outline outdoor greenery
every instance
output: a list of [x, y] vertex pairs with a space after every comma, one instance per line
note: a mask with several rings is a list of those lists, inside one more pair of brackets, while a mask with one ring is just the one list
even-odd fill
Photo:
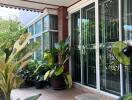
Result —
[[8, 20], [0, 19], [0, 48], [4, 53], [5, 51], [6, 57], [7, 59], [12, 51], [13, 47], [13, 46], [15, 42], [20, 36], [21, 34], [26, 32], [26, 28], [25, 30], [18, 21], [14, 20]]
[[[19, 70], [26, 66], [30, 60], [33, 52], [34, 52], [35, 49], [37, 45], [33, 46], [30, 46], [31, 48], [26, 49], [27, 51], [21, 58], [17, 55], [20, 55], [20, 51], [21, 53], [26, 47], [28, 43], [29, 46], [28, 42], [31, 36], [31, 34], [27, 33], [26, 34], [22, 34], [19, 38], [15, 43], [13, 47], [12, 51], [8, 58], [5, 57], [6, 53], [4, 52], [0, 49], [0, 88], [4, 94], [6, 100], [10, 100], [10, 96], [11, 90], [20, 86], [20, 85], [23, 81], [21, 77], [17, 74]], [[34, 44], [29, 44], [32, 45]], [[28, 51], [29, 50], [31, 51]]]
[[132, 93], [130, 93], [128, 94], [123, 96], [118, 99], [119, 100], [132, 100]]

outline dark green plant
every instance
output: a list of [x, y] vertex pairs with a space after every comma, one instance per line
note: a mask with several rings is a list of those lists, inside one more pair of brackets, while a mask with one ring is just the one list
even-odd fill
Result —
[[23, 87], [29, 87], [34, 85], [33, 81], [34, 82], [35, 81], [35, 77], [31, 75], [33, 74], [35, 70], [35, 66], [30, 65], [32, 61], [30, 61], [27, 66], [27, 67], [22, 68], [19, 72], [18, 74], [21, 78], [22, 76], [22, 78], [24, 81], [22, 85], [20, 86]]
[[33, 74], [31, 75], [36, 78], [34, 79], [37, 81], [43, 81], [44, 80], [43, 75], [44, 74], [46, 73], [47, 69], [48, 68], [44, 66], [44, 61], [40, 60], [35, 60], [33, 65], [35, 65], [35, 69]]

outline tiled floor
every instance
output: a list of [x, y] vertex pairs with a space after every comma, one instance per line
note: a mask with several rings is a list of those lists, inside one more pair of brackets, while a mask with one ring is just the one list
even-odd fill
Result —
[[43, 95], [38, 99], [41, 100], [76, 100], [74, 98], [75, 96], [83, 93], [84, 92], [76, 89], [59, 90], [59, 91], [51, 89], [52, 88], [47, 88], [39, 90], [37, 90], [34, 88], [27, 88], [25, 89], [20, 89], [22, 90], [18, 89], [12, 91], [12, 95], [11, 96], [13, 100], [15, 100], [19, 98], [22, 98], [19, 100], [22, 100], [26, 97], [34, 95], [41, 93]]
[[63, 90], [59, 90], [59, 91], [51, 89], [52, 88], [46, 88], [39, 90], [34, 89], [36, 88], [27, 88], [25, 89], [17, 89], [12, 91], [11, 98], [13, 100], [18, 100], [16, 99], [20, 98], [20, 100], [22, 100], [27, 97], [35, 95], [40, 93], [43, 95], [38, 99], [41, 100], [75, 100], [75, 96], [82, 94], [94, 95], [100, 98], [101, 100], [115, 100], [113, 99], [108, 99], [100, 96], [100, 97], [98, 96], [100, 95], [93, 94], [89, 92], [85, 92], [82, 90], [75, 88]]

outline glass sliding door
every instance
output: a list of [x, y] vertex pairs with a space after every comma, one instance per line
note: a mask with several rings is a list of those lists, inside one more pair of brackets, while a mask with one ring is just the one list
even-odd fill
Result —
[[[132, 5], [131, 7], [132, 3], [132, 0], [121, 0], [122, 2], [122, 33], [123, 37], [122, 35], [124, 41], [127, 40], [132, 40]], [[131, 92], [131, 87], [130, 87], [132, 83], [130, 80], [131, 80], [130, 73], [131, 73], [130, 68], [129, 66], [124, 67], [123, 65], [123, 80], [124, 84], [123, 82], [124, 87], [123, 85], [124, 89], [124, 94]]]
[[82, 51], [83, 61], [82, 59], [83, 63], [82, 61], [83, 67], [83, 84], [86, 85], [93, 87], [96, 87], [96, 60], [95, 45], [95, 3], [94, 3], [92, 4], [91, 4], [87, 6], [82, 9], [82, 20], [81, 18], [82, 26], [82, 30], [81, 28], [82, 34], [82, 47], [83, 53]]
[[76, 83], [77, 82], [81, 83], [81, 64], [80, 59], [81, 61], [80, 56], [80, 42], [79, 44], [80, 38], [80, 11], [77, 12], [72, 14], [71, 17], [71, 30], [72, 34], [71, 39], [72, 43], [71, 41], [72, 52], [73, 50], [72, 57], [72, 65], [71, 63], [72, 71], [73, 79]]
[[100, 56], [99, 54], [100, 62], [100, 72], [101, 90], [102, 90], [119, 95], [120, 95], [120, 67], [114, 63], [115, 59], [112, 54], [111, 46], [113, 42], [118, 41], [119, 39], [119, 17], [118, 12], [119, 14], [118, 7], [118, 0], [99, 0], [99, 32], [100, 50]]

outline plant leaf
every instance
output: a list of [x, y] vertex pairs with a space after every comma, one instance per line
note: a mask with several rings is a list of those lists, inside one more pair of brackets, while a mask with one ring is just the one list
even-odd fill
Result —
[[37, 94], [37, 95], [29, 97], [23, 100], [38, 100], [38, 98], [43, 94]]
[[49, 70], [45, 73], [44, 78], [44, 80], [47, 80], [50, 74], [50, 70]]
[[72, 87], [72, 78], [70, 74], [66, 74], [65, 77], [65, 81], [69, 89], [70, 88]]
[[52, 69], [50, 72], [49, 78], [50, 77], [51, 78], [55, 71], [55, 69]]
[[56, 76], [58, 76], [62, 74], [64, 70], [64, 66], [63, 66], [56, 68], [55, 73]]

